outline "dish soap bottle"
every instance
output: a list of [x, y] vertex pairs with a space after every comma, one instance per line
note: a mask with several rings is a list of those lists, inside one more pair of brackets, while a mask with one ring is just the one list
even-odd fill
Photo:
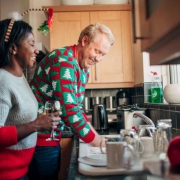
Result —
[[162, 84], [160, 78], [157, 74], [157, 72], [150, 72], [153, 73], [153, 77], [151, 85], [151, 102], [154, 103], [163, 103], [163, 95]]

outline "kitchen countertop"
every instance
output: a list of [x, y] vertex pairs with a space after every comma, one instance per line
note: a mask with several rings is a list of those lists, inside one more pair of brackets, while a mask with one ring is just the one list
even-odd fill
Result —
[[[133, 176], [133, 180], [146, 180], [147, 178], [147, 176], [151, 176], [151, 180], [157, 180], [157, 177], [150, 175], [150, 173], [146, 171], [145, 171], [141, 173], [128, 175], [117, 175], [111, 176], [113, 175], [107, 176], [90, 176], [84, 175], [78, 172], [78, 161], [79, 143], [79, 139], [74, 135], [69, 132], [63, 132], [63, 137], [73, 137], [73, 147], [72, 151], [71, 158], [68, 175], [68, 180], [94, 180], [98, 179], [109, 180], [131, 180]], [[174, 137], [180, 134], [174, 131], [172, 132]], [[115, 134], [115, 133], [112, 129], [111, 132], [108, 134]], [[162, 180], [165, 178], [158, 177], [158, 180]]]

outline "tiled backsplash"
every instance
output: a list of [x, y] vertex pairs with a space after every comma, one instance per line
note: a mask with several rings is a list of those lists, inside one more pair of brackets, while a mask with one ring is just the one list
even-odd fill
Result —
[[178, 131], [180, 131], [180, 104], [169, 104], [165, 103], [159, 104], [153, 104], [149, 102], [149, 96], [150, 83], [145, 83], [140, 87], [135, 87], [132, 96], [132, 101], [135, 105], [137, 103], [140, 107], [144, 107], [147, 108], [146, 115], [153, 120], [153, 121], [156, 125], [158, 119], [171, 119], [172, 121], [172, 126], [173, 130]]
[[[111, 89], [86, 89], [85, 93], [85, 97], [100, 97], [104, 98], [109, 96], [113, 96], [116, 97], [116, 93], [121, 89], [123, 88], [113, 88]], [[132, 103], [132, 93], [134, 89], [135, 88], [124, 88], [124, 90], [128, 91], [130, 96], [129, 97], [129, 101], [131, 105]]]

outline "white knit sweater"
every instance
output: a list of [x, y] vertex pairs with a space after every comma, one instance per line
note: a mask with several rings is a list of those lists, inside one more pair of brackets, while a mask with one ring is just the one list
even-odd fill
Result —
[[26, 174], [28, 170], [28, 166], [32, 158], [34, 152], [37, 139], [37, 133], [33, 133], [20, 141], [18, 141], [18, 134], [16, 126], [23, 124], [28, 123], [34, 120], [37, 116], [38, 105], [36, 99], [31, 90], [24, 76], [20, 77], [14, 76], [8, 72], [0, 68], [0, 179], [9, 180], [19, 179]]
[[[24, 75], [21, 77], [17, 77], [6, 71], [0, 68], [0, 126], [11, 126], [15, 125], [15, 126], [27, 123], [36, 119], [37, 115], [38, 106], [37, 101], [29, 86], [26, 79]], [[15, 145], [10, 146], [5, 148], [16, 150], [18, 150], [27, 149], [35, 146], [36, 144], [37, 133], [34, 133], [20, 141]], [[2, 138], [1, 141], [3, 141]]]

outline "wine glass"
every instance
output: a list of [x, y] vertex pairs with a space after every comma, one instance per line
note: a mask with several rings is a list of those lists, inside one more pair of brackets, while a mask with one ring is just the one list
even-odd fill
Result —
[[[60, 102], [55, 100], [48, 100], [50, 101], [46, 101], [45, 106], [44, 110], [45, 108], [45, 113], [47, 114], [55, 112], [59, 112], [60, 114], [61, 109]], [[46, 141], [55, 140], [55, 141], [59, 141], [59, 139], [55, 138], [54, 135], [54, 129], [52, 129], [50, 138], [47, 138]]]

